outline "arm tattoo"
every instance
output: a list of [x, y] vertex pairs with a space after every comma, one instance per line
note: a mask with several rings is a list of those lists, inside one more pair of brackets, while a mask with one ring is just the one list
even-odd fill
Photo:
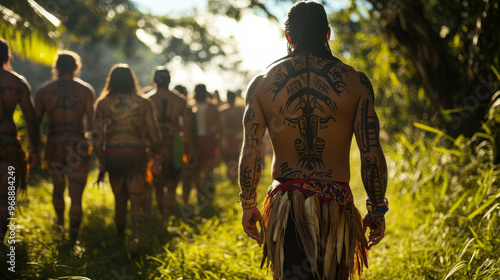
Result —
[[360, 121], [356, 129], [358, 133], [357, 138], [359, 147], [361, 154], [362, 169], [361, 173], [364, 186], [371, 201], [375, 203], [382, 202], [385, 196], [387, 181], [387, 168], [385, 158], [379, 142], [379, 121], [375, 113], [371, 111], [374, 104], [370, 104], [370, 100], [373, 99], [373, 90], [369, 81], [364, 75], [361, 75], [361, 82], [366, 86], [369, 91], [369, 98], [363, 100], [361, 104]]
[[260, 157], [255, 160], [253, 168], [248, 167], [244, 164], [240, 164], [240, 184], [242, 195], [248, 199], [255, 197], [258, 184], [259, 184], [261, 176], [261, 166], [262, 158]]
[[255, 147], [258, 147], [259, 145], [258, 141], [257, 132], [259, 125], [258, 123], [253, 123], [252, 126], [252, 134], [251, 145], [253, 148], [255, 143]]
[[[239, 165], [239, 177], [241, 192], [241, 196], [248, 199], [254, 198], [256, 195], [256, 191], [261, 177], [262, 155], [262, 140], [267, 127], [263, 119], [262, 112], [259, 105], [260, 105], [253, 95], [258, 86], [258, 85], [263, 76], [257, 76], [251, 83], [248, 89], [245, 100], [246, 106], [245, 112], [243, 118], [244, 138]], [[254, 107], [254, 101], [256, 105]]]

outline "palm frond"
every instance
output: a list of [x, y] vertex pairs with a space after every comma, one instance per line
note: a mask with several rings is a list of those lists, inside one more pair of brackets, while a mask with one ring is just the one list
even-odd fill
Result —
[[26, 58], [35, 62], [47, 65], [51, 65], [57, 52], [57, 37], [60, 30], [60, 21], [32, 0], [28, 0], [14, 1], [8, 0], [0, 6], [0, 37], [7, 40], [13, 52], [24, 58]]

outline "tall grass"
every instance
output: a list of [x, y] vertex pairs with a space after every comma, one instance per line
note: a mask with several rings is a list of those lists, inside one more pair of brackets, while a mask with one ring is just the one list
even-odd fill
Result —
[[[238, 187], [229, 183], [224, 177], [217, 177], [217, 194], [209, 204], [197, 205], [194, 193], [190, 205], [178, 205], [167, 231], [160, 228], [161, 219], [155, 203], [144, 224], [140, 257], [132, 257], [125, 242], [118, 240], [113, 220], [114, 200], [109, 184], [99, 187], [93, 185], [97, 174], [94, 170], [89, 176], [89, 181], [84, 193], [84, 220], [81, 228], [80, 243], [73, 247], [66, 244], [67, 233], [57, 236], [53, 227], [55, 215], [51, 202], [51, 186], [43, 173], [32, 174], [28, 194], [17, 198], [23, 210], [17, 213], [18, 225], [16, 232], [16, 273], [6, 272], [6, 248], [1, 247], [0, 264], [2, 279], [243, 279], [272, 279], [265, 271], [259, 269], [261, 248], [244, 234], [241, 225], [241, 210], [238, 204]], [[387, 194], [391, 205], [387, 218], [386, 237], [370, 251], [370, 268], [362, 275], [365, 279], [500, 279], [500, 224], [498, 216], [500, 212], [499, 168], [493, 164], [493, 143], [488, 130], [469, 139], [461, 137], [454, 139], [435, 129], [415, 123], [418, 132], [410, 137], [400, 134], [394, 135], [394, 141], [385, 147], [390, 181]], [[352, 168], [351, 184], [357, 207], [365, 214], [364, 201], [366, 197], [359, 175], [359, 155], [353, 146], [351, 162]], [[266, 186], [271, 184], [269, 170], [265, 168], [258, 197], [263, 198]], [[126, 234], [131, 234], [130, 216]], [[225, 174], [222, 165], [216, 174]], [[66, 198], [67, 209], [71, 202]]]
[[[114, 222], [114, 198], [109, 184], [98, 187], [93, 184], [97, 175], [95, 170], [91, 172], [84, 194], [83, 204], [84, 216], [80, 232], [79, 244], [72, 246], [67, 243], [68, 233], [56, 234], [54, 226], [56, 219], [52, 204], [52, 188], [44, 172], [37, 171], [31, 177], [27, 195], [18, 195], [18, 204], [22, 211], [16, 214], [19, 226], [16, 230], [16, 273], [7, 272], [7, 247], [0, 247], [0, 271], [1, 279], [177, 279], [265, 279], [266, 272], [256, 269], [260, 255], [260, 247], [245, 235], [240, 224], [241, 212], [238, 202], [239, 188], [223, 178], [217, 178], [217, 194], [210, 204], [197, 205], [194, 190], [191, 197], [192, 204], [187, 205], [179, 204], [167, 231], [161, 228], [161, 218], [155, 203], [144, 223], [140, 257], [133, 257], [128, 248], [128, 241], [119, 241]], [[66, 222], [68, 227], [69, 197], [66, 190]], [[129, 215], [126, 233], [131, 235], [131, 220]], [[217, 174], [225, 174], [222, 166], [217, 170]]]
[[487, 128], [484, 133], [478, 133], [471, 139], [460, 137], [455, 139], [436, 129], [420, 124], [414, 125], [421, 130], [411, 141], [403, 134], [396, 135], [394, 144], [387, 148], [390, 179], [388, 190], [391, 206], [387, 216], [388, 230], [381, 248], [373, 248], [372, 266], [366, 274], [368, 279], [500, 279], [500, 224], [498, 217], [500, 206], [499, 167], [494, 165], [493, 140]]

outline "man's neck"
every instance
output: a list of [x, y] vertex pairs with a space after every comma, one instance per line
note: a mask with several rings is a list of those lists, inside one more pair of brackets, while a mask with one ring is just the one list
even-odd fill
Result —
[[156, 90], [156, 92], [167, 93], [168, 93], [171, 91], [167, 88], [163, 87], [157, 87]]
[[73, 80], [74, 79], [74, 75], [72, 74], [67, 73], [69, 74], [64, 74], [59, 76], [58, 79], [58, 80], [65, 81]]

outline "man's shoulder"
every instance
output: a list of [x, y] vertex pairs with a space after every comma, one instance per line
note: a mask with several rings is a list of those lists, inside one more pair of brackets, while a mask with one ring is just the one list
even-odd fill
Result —
[[47, 92], [51, 91], [51, 89], [55, 87], [57, 83], [57, 80], [49, 80], [45, 82], [39, 88], [37, 93], [37, 97], [43, 97], [46, 93]]
[[358, 78], [361, 72], [353, 67], [353, 66], [348, 64], [341, 61], [340, 61], [334, 66], [340, 70], [340, 72], [345, 73], [348, 78]]
[[268, 70], [268, 71], [258, 74], [252, 78], [252, 79], [249, 83], [247, 88], [245, 98], [245, 102], [248, 103], [249, 99], [255, 97], [257, 93], [254, 93], [265, 84], [268, 79], [271, 70]]
[[187, 98], [176, 90], [159, 89], [155, 89], [145, 94], [145, 96], [149, 99], [154, 101], [163, 99], [164, 98], [171, 98], [176, 101], [179, 102], [187, 103]]
[[25, 77], [18, 73], [14, 71], [5, 70], [5, 71], [8, 75], [12, 75], [14, 78], [15, 79], [19, 80], [19, 81], [24, 83], [28, 81], [27, 80]]
[[168, 93], [173, 99], [175, 103], [180, 105], [178, 106], [183, 106], [183, 107], [187, 106], [187, 98], [179, 92], [178, 91], [174, 89], [175, 90], [169, 90]]
[[93, 93], [95, 92], [93, 87], [88, 83], [78, 78], [74, 78], [74, 82], [81, 87], [88, 90], [89, 91]]
[[144, 94], [144, 97], [148, 99], [153, 101], [154, 100], [158, 97], [157, 92], [157, 91], [158, 90], [154, 89], [150, 91], [149, 91]]
[[7, 78], [7, 80], [9, 80], [16, 84], [20, 87], [26, 87], [30, 90], [30, 86], [26, 78], [18, 73], [14, 71], [5, 69], [1, 69], [3, 76], [4, 74]]
[[181, 94], [178, 90], [174, 89], [170, 90], [169, 89], [169, 93], [176, 97], [176, 98], [181, 99], [185, 101], [187, 101], [187, 99], [185, 95]]

